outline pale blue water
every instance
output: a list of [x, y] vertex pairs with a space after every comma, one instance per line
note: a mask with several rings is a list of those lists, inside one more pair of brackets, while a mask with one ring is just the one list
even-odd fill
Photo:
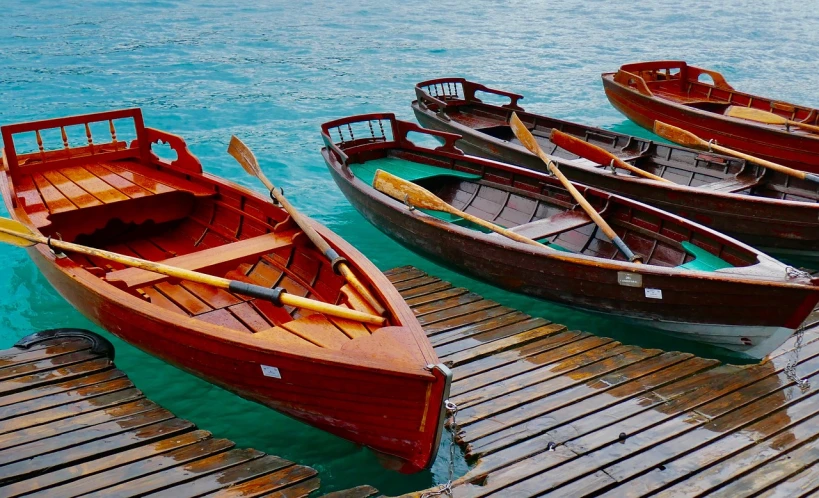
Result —
[[[735, 88], [819, 107], [819, 15], [814, 2], [782, 1], [499, 2], [478, 0], [442, 2], [372, 2], [72, 1], [0, 0], [0, 124], [131, 106], [142, 106], [147, 125], [182, 135], [209, 171], [257, 188], [225, 152], [231, 133], [239, 136], [254, 149], [268, 175], [296, 205], [356, 245], [381, 268], [412, 264], [504, 303], [569, 325], [651, 347], [692, 348], [612, 321], [510, 294], [442, 269], [400, 247], [367, 223], [349, 206], [328, 175], [319, 154], [319, 126], [323, 121], [355, 113], [390, 111], [410, 121], [414, 82], [453, 74], [526, 95], [522, 103], [528, 110], [645, 136], [649, 133], [624, 120], [606, 101], [598, 76], [627, 62], [652, 59], [680, 59], [721, 71]], [[217, 389], [117, 341], [117, 362], [149, 397], [216, 434], [318, 468], [325, 491], [369, 483], [390, 494], [419, 489], [447, 479], [443, 454], [431, 472], [407, 477], [383, 471], [371, 453]], [[8, 347], [18, 338], [43, 328], [71, 325], [96, 329], [56, 294], [19, 249], [0, 247], [0, 347]], [[715, 352], [693, 348], [702, 355]]]

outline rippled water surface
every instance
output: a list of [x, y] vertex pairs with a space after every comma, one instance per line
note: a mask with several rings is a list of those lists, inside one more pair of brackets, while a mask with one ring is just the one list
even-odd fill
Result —
[[[714, 353], [598, 317], [507, 293], [435, 266], [384, 237], [351, 208], [330, 179], [319, 154], [319, 125], [324, 121], [355, 113], [389, 111], [411, 121], [412, 86], [422, 79], [461, 75], [488, 85], [524, 94], [527, 110], [646, 136], [647, 132], [626, 121], [606, 101], [598, 75], [627, 62], [654, 59], [680, 59], [722, 72], [735, 88], [819, 107], [819, 16], [813, 2], [793, 1], [494, 2], [479, 0], [442, 2], [178, 1], [0, 1], [3, 13], [0, 51], [0, 124], [134, 106], [142, 107], [147, 125], [182, 135], [208, 171], [259, 188], [225, 152], [231, 133], [239, 136], [254, 149], [269, 177], [284, 188], [291, 201], [357, 246], [381, 268], [412, 264], [526, 312], [644, 346], [691, 350], [708, 356]], [[445, 451], [431, 472], [406, 477], [382, 470], [370, 452], [233, 396], [117, 341], [117, 362], [149, 397], [216, 434], [318, 468], [325, 492], [367, 483], [392, 494], [425, 487], [446, 480]], [[0, 347], [8, 347], [18, 338], [41, 329], [62, 326], [95, 327], [59, 298], [20, 249], [0, 247]]]

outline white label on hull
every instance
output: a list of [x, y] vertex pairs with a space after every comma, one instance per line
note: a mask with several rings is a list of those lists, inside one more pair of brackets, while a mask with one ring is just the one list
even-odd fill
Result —
[[634, 273], [619, 271], [618, 274], [618, 283], [621, 285], [631, 287], [642, 287], [642, 275]]
[[266, 365], [261, 365], [261, 367], [263, 374], [268, 377], [272, 377], [277, 379], [281, 379], [281, 375], [279, 369], [275, 367]]
[[658, 299], [662, 299], [662, 293], [661, 289], [647, 288], [645, 288], [645, 297], [649, 298]]

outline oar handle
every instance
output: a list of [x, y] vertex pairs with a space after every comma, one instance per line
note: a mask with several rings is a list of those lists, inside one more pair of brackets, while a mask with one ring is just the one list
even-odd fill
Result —
[[713, 143], [707, 143], [712, 150], [735, 156], [760, 165], [772, 170], [780, 172], [787, 175], [819, 183], [819, 176], [795, 169], [740, 152], [730, 148]]
[[543, 152], [539, 151], [539, 155], [544, 162], [546, 162], [549, 169], [560, 181], [582, 208], [618, 249], [630, 262], [641, 262], [640, 258], [636, 256], [616, 233], [583, 196], [560, 170], [553, 161], [549, 160]]
[[281, 296], [286, 292], [286, 290], [280, 287], [270, 288], [239, 281], [229, 281], [227, 289], [229, 291], [269, 301], [276, 306], [282, 306]]
[[819, 134], [819, 126], [812, 125], [804, 123], [798, 121], [788, 120], [788, 124], [811, 132], [815, 134]]
[[194, 271], [136, 258], [129, 256], [37, 235], [12, 232], [0, 228], [0, 232], [11, 233], [16, 236], [33, 242], [47, 244], [51, 247], [67, 251], [80, 253], [120, 263], [126, 266], [134, 267], [180, 279], [201, 283], [247, 295], [253, 297], [268, 300], [277, 306], [289, 305], [338, 317], [378, 325], [384, 325], [387, 321], [382, 317], [344, 307], [287, 294], [284, 288], [268, 288], [256, 285], [214, 276]]
[[346, 259], [338, 254], [315, 230], [307, 219], [296, 209], [292, 205], [284, 195], [283, 195], [265, 178], [264, 180], [265, 186], [269, 188], [271, 195], [287, 212], [292, 217], [294, 221], [302, 230], [319, 250], [331, 263], [332, 268], [336, 273], [340, 273], [338, 266], [346, 263]]

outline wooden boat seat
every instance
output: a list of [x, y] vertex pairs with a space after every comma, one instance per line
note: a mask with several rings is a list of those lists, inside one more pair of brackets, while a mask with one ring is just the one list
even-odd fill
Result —
[[556, 214], [548, 218], [538, 220], [508, 229], [513, 232], [535, 240], [541, 239], [553, 236], [563, 232], [581, 227], [592, 222], [591, 218], [583, 211], [570, 210]]
[[127, 222], [134, 215], [128, 215], [128, 211], [144, 213], [146, 209], [153, 208], [153, 216], [161, 218], [153, 221], [169, 221], [180, 216], [171, 207], [176, 204], [184, 204], [184, 199], [214, 196], [215, 192], [212, 188], [141, 164], [134, 160], [94, 163], [36, 172], [29, 175], [21, 175], [15, 184], [17, 200], [38, 229], [53, 225], [70, 225], [92, 219], [106, 221], [118, 217]]
[[179, 176], [140, 164], [135, 160], [92, 163], [36, 172], [20, 176], [16, 183], [16, 198], [34, 225], [46, 235], [58, 234], [65, 240], [73, 240], [80, 234], [90, 234], [105, 227], [110, 221], [117, 220], [123, 223], [142, 224], [149, 220], [158, 224], [183, 219], [191, 213], [197, 198], [213, 197], [217, 194], [211, 187], [191, 181]]
[[[164, 260], [159, 262], [165, 264], [189, 270], [202, 271], [216, 270], [222, 268], [226, 271], [232, 269], [238, 264], [255, 259], [260, 255], [269, 253], [276, 249], [292, 244], [292, 236], [295, 232], [290, 231], [285, 233], [271, 233], [203, 250], [193, 253]], [[128, 289], [138, 288], [158, 283], [170, 278], [164, 275], [136, 268], [128, 268], [111, 272], [105, 274], [105, 280], [110, 283]]]
[[674, 101], [684, 105], [699, 104], [707, 104], [730, 105], [730, 102], [716, 99], [711, 99], [700, 96], [689, 96], [678, 93], [679, 92], [661, 90], [654, 87], [653, 88], [649, 82], [650, 91], [656, 96], [668, 100]]
[[699, 186], [698, 189], [729, 193], [738, 192], [757, 185], [760, 181], [760, 178], [747, 175], [742, 176], [732, 177], [723, 180], [710, 183]]

